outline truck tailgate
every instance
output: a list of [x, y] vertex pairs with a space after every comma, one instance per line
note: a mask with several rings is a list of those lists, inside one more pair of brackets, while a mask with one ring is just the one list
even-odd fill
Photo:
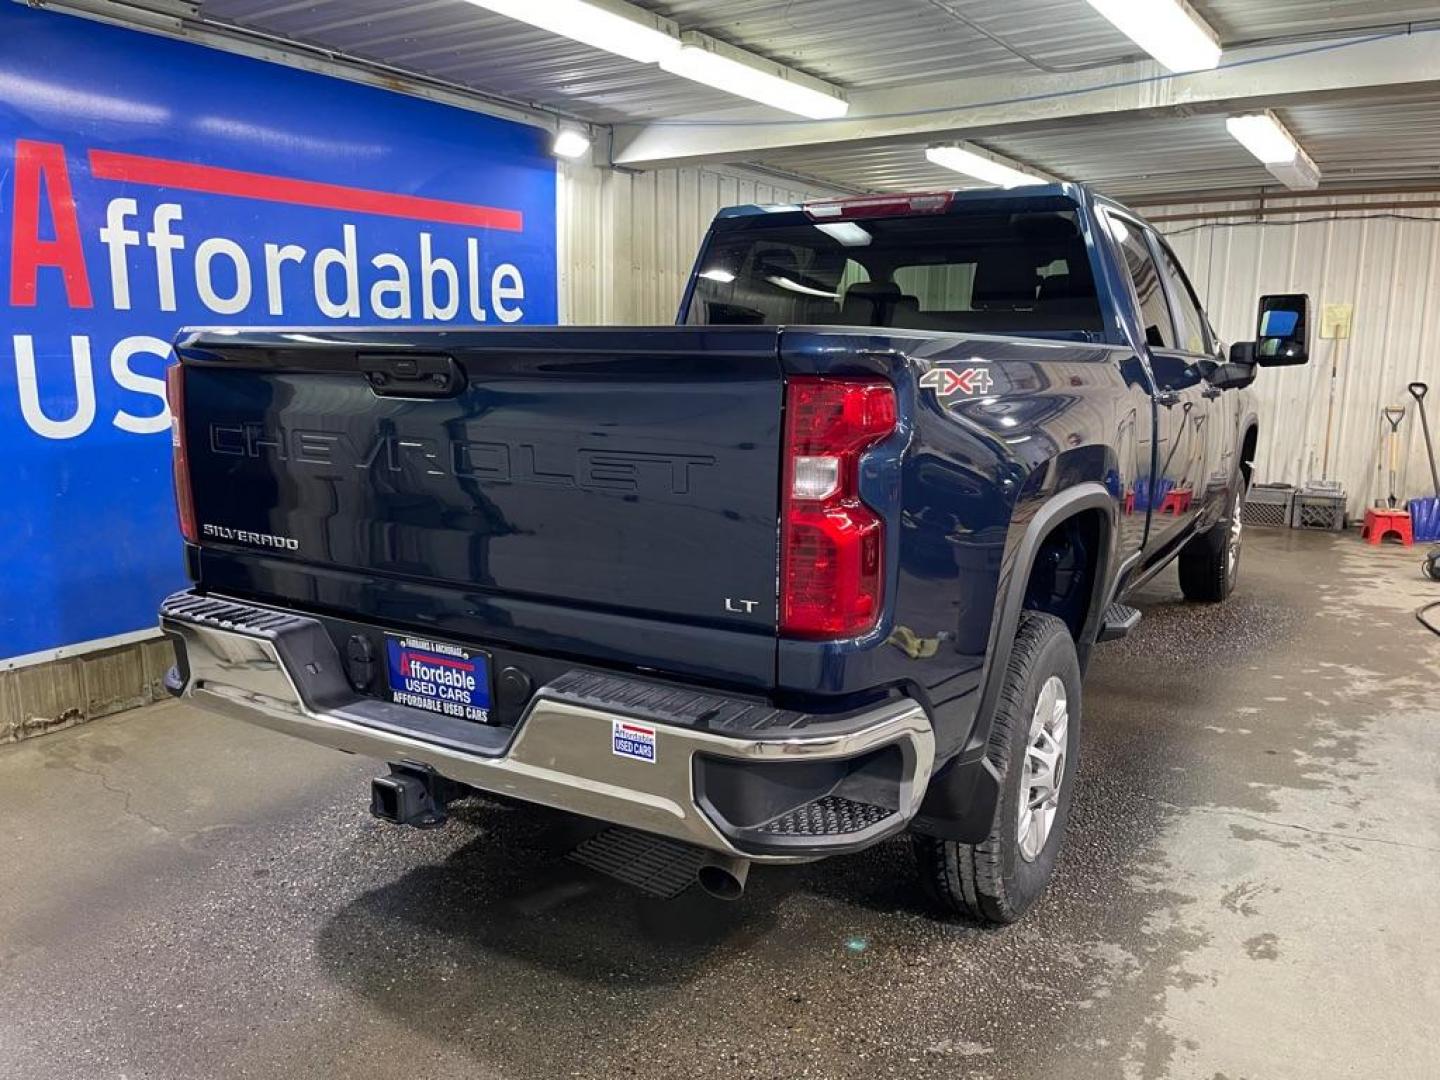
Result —
[[[188, 332], [176, 346], [183, 360], [186, 440], [202, 550], [314, 570], [318, 576], [360, 575], [376, 582], [412, 582], [418, 592], [501, 597], [575, 611], [589, 627], [603, 613], [774, 637], [776, 621], [777, 514], [783, 386], [775, 330], [685, 328], [605, 330], [569, 329], [438, 332]], [[505, 619], [496, 619], [484, 632], [506, 639]], [[428, 382], [442, 371], [454, 380], [448, 391]]]

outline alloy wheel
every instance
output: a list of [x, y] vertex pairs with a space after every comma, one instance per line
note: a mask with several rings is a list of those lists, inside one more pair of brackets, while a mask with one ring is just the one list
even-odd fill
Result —
[[1065, 773], [1069, 721], [1067, 696], [1063, 680], [1052, 674], [1042, 686], [1031, 721], [1022, 769], [1017, 828], [1021, 856], [1027, 861], [1034, 861], [1045, 847], [1057, 816]]

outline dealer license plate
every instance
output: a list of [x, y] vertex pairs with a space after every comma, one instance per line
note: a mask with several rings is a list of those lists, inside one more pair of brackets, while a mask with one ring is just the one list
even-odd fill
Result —
[[456, 718], [479, 722], [488, 722], [491, 705], [490, 663], [488, 654], [482, 651], [410, 635], [387, 634], [386, 638], [388, 681], [391, 700], [398, 704]]

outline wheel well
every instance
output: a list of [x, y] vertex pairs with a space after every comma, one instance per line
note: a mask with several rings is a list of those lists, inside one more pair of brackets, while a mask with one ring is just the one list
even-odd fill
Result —
[[1258, 445], [1258, 426], [1252, 425], [1247, 428], [1242, 440], [1240, 455], [1240, 467], [1247, 487], [1252, 481], [1253, 461]]
[[1055, 525], [1040, 544], [1029, 574], [1022, 605], [1023, 609], [1049, 613], [1061, 618], [1069, 628], [1073, 639], [1079, 643], [1086, 626], [1095, 594], [1096, 576], [1100, 570], [1108, 521], [1099, 509], [1087, 509], [1078, 512]]

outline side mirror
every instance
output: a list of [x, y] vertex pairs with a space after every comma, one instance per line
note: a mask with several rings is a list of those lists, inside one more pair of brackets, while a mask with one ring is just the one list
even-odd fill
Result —
[[[1219, 389], [1239, 389], [1250, 385], [1255, 381], [1257, 370], [1253, 358], [1236, 360], [1238, 345], [1231, 348], [1231, 361], [1216, 365], [1207, 377], [1207, 381]], [[1244, 343], [1250, 346], [1253, 351], [1253, 343]]]
[[1283, 366], [1306, 364], [1309, 358], [1308, 308], [1310, 299], [1304, 294], [1279, 294], [1263, 296], [1260, 301], [1255, 354], [1255, 362], [1262, 366]]

